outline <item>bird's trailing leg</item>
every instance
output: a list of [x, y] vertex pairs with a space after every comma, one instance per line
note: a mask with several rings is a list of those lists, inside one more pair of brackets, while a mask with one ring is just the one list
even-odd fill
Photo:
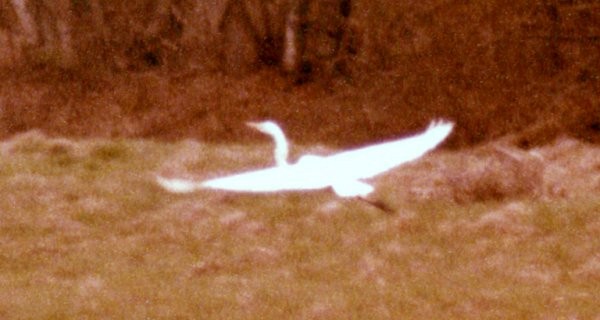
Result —
[[372, 200], [358, 195], [357, 199], [365, 202], [368, 204], [373, 206], [382, 211], [383, 211], [388, 214], [392, 214], [394, 212], [393, 208], [392, 208], [384, 202], [380, 200]]

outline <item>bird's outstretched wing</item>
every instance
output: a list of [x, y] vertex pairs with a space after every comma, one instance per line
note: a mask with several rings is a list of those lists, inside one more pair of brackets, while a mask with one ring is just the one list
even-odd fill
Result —
[[244, 172], [202, 182], [202, 187], [207, 188], [244, 192], [270, 192], [300, 190], [312, 190], [325, 188], [330, 185], [328, 179], [316, 171], [297, 164], [295, 165], [277, 166], [265, 169]]
[[265, 169], [249, 171], [218, 178], [202, 181], [198, 181], [183, 179], [169, 179], [159, 176], [156, 177], [157, 183], [169, 192], [178, 193], [185, 193], [197, 191], [203, 189], [212, 189], [225, 190], [239, 192], [248, 192], [261, 193], [282, 191], [305, 190], [312, 190], [325, 188], [330, 185], [328, 180], [314, 170], [307, 170], [302, 167], [295, 165], [289, 166], [277, 166]]
[[331, 176], [337, 177], [337, 179], [349, 178], [354, 180], [370, 178], [387, 171], [397, 166], [417, 159], [440, 144], [451, 132], [454, 124], [450, 122], [440, 121], [433, 121], [430, 125], [424, 132], [408, 137], [346, 151], [324, 158], [321, 167]]

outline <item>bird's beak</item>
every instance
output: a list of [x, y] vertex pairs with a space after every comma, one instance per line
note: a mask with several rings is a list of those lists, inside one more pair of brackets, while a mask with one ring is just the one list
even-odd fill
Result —
[[246, 125], [250, 127], [258, 130], [260, 125], [260, 123], [259, 122], [255, 122], [249, 121], [250, 122], [246, 122]]

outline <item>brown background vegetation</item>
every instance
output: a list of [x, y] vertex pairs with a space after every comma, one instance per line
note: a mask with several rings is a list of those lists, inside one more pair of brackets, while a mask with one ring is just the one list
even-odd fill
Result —
[[[260, 138], [241, 124], [248, 119], [276, 118], [295, 142], [353, 145], [393, 137], [424, 127], [432, 118], [448, 118], [457, 122], [457, 130], [449, 145], [458, 146], [470, 145], [510, 134], [513, 141], [524, 147], [542, 144], [563, 133], [594, 142], [600, 141], [600, 2], [592, 0], [568, 1], [424, 1], [354, 0], [349, 20], [340, 22], [326, 7], [337, 1], [312, 2], [308, 15], [306, 58], [310, 63], [310, 75], [301, 85], [262, 58], [264, 46], [258, 46], [239, 13], [222, 24], [227, 1], [65, 1], [60, 5], [42, 2], [29, 6], [39, 29], [37, 42], [28, 41], [28, 31], [18, 26], [8, 1], [2, 0], [0, 15], [3, 46], [0, 97], [0, 133], [4, 136], [35, 128], [57, 135], [171, 138], [191, 137], [208, 141], [244, 141]], [[246, 1], [247, 12], [258, 39], [282, 36], [286, 6], [285, 1]], [[335, 31], [343, 27], [345, 52], [335, 52]]]

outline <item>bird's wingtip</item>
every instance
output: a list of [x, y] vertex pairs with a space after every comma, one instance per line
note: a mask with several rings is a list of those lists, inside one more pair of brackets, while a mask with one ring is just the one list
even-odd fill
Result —
[[431, 122], [429, 126], [425, 132], [426, 134], [431, 135], [437, 137], [442, 140], [446, 138], [452, 131], [455, 125], [453, 121], [449, 121], [444, 119], [436, 119]]
[[448, 127], [452, 128], [454, 126], [454, 122], [449, 120], [443, 119], [436, 119], [431, 121], [428, 129], [434, 128], [437, 127]]

